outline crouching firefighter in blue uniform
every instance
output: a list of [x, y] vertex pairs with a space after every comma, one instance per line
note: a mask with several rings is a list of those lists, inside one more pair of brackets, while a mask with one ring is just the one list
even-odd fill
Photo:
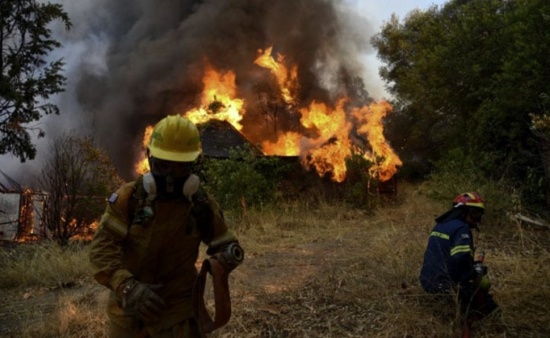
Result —
[[485, 209], [484, 202], [481, 196], [475, 192], [468, 192], [459, 195], [454, 199], [452, 208], [436, 219], [436, 224], [430, 234], [420, 275], [420, 281], [423, 289], [429, 293], [440, 294], [450, 294], [457, 295], [460, 303], [463, 316], [467, 324], [480, 319], [497, 309], [497, 306], [489, 292], [490, 284], [487, 274], [487, 269], [483, 264], [482, 258], [476, 261], [474, 257], [474, 242], [471, 229], [477, 229]]

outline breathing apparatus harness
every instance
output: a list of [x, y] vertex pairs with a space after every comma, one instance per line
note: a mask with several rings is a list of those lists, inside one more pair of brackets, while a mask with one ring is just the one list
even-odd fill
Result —
[[[228, 279], [230, 272], [244, 261], [244, 252], [238, 242], [231, 242], [208, 250], [213, 252], [211, 256], [203, 261], [197, 278], [194, 283], [192, 295], [193, 311], [202, 337], [227, 324], [231, 316], [231, 303]], [[154, 217], [154, 201], [157, 197], [157, 179], [149, 172], [137, 179], [133, 196], [129, 201], [128, 212], [132, 224], [142, 224]], [[206, 193], [200, 189], [200, 178], [192, 173], [183, 182], [179, 193], [172, 192], [168, 195], [164, 195], [165, 198], [180, 196], [192, 203], [191, 215], [197, 216], [204, 212]], [[214, 292], [215, 308], [214, 320], [206, 309], [204, 295], [208, 273], [211, 277]], [[204, 234], [208, 239], [211, 234]], [[207, 230], [199, 228], [201, 232]], [[185, 231], [190, 232], [191, 228]]]

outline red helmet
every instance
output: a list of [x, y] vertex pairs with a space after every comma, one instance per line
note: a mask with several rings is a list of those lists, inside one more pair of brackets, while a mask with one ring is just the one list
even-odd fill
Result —
[[480, 208], [484, 210], [485, 208], [483, 199], [479, 193], [475, 192], [467, 192], [459, 195], [454, 199], [453, 203], [453, 207], [457, 207], [464, 206]]

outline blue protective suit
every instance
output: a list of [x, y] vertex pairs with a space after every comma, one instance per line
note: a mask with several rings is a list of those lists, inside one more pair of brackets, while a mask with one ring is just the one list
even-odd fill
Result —
[[424, 290], [433, 293], [446, 292], [456, 288], [459, 284], [463, 287], [469, 284], [469, 281], [473, 279], [474, 249], [473, 237], [470, 226], [465, 221], [460, 218], [457, 218], [437, 223], [430, 234], [426, 251], [425, 251], [423, 264], [420, 275], [420, 281]]

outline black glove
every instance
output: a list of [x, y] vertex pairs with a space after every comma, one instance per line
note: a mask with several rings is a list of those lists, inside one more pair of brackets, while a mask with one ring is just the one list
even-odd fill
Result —
[[131, 311], [139, 318], [146, 322], [153, 322], [158, 321], [160, 313], [165, 304], [162, 298], [159, 297], [155, 292], [163, 287], [163, 285], [150, 285], [141, 283], [133, 279], [129, 279], [128, 281], [124, 282], [121, 288], [122, 307]]

